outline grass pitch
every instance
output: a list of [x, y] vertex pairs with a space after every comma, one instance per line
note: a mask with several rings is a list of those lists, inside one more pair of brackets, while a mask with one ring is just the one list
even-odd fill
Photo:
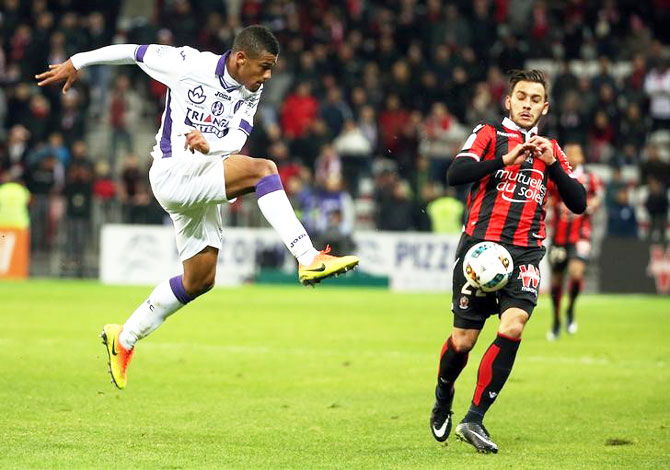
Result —
[[[432, 440], [428, 426], [439, 351], [452, 323], [448, 295], [393, 294], [383, 290], [327, 288], [250, 287], [215, 290], [171, 317], [160, 330], [138, 344], [126, 391], [118, 391], [109, 383], [105, 351], [97, 336], [105, 322], [122, 322], [148, 293], [148, 288], [103, 286], [93, 282], [32, 281], [24, 283], [0, 283], [0, 468], [23, 469], [125, 468], [354, 469], [654, 469], [670, 467], [669, 301], [667, 297], [582, 296], [578, 309], [580, 333], [551, 344], [544, 339], [549, 323], [549, 299], [543, 298], [526, 331], [514, 370], [503, 392], [488, 414], [486, 424], [500, 448], [499, 455], [480, 455], [452, 435], [444, 446]], [[469, 406], [480, 356], [492, 340], [497, 322], [491, 318], [457, 386], [454, 417], [459, 421]]]

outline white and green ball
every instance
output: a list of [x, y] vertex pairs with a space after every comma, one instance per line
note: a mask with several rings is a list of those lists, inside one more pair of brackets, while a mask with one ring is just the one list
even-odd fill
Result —
[[504, 287], [510, 279], [514, 267], [512, 258], [508, 250], [496, 242], [484, 241], [476, 244], [469, 249], [463, 260], [463, 272], [468, 284], [484, 292], [494, 292]]

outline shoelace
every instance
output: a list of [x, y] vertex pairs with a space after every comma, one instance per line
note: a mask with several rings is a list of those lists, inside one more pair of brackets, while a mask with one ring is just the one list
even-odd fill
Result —
[[329, 244], [328, 243], [325, 249], [320, 251], [321, 254], [329, 254], [331, 252], [331, 248]]

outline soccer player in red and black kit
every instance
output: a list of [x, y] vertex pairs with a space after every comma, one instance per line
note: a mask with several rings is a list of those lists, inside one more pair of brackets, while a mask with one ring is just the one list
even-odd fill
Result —
[[574, 308], [576, 299], [583, 287], [585, 269], [590, 256], [591, 246], [591, 215], [600, 205], [602, 198], [602, 182], [594, 173], [587, 171], [584, 165], [584, 155], [580, 143], [569, 143], [564, 147], [567, 159], [572, 168], [573, 174], [585, 188], [587, 195], [587, 208], [585, 213], [581, 215], [575, 215], [566, 208], [553, 185], [549, 189], [553, 231], [552, 241], [548, 256], [552, 271], [551, 278], [551, 294], [554, 314], [552, 328], [547, 335], [547, 339], [551, 341], [558, 339], [561, 325], [560, 316], [560, 307], [564, 282], [564, 274], [567, 268], [568, 276], [568, 292], [569, 302], [566, 311], [567, 322], [566, 329], [569, 334], [577, 333], [577, 324], [574, 313]]
[[[510, 88], [504, 104], [509, 115], [500, 122], [477, 125], [448, 170], [447, 178], [450, 185], [471, 184], [467, 204], [464, 231], [457, 249], [453, 278], [453, 330], [442, 348], [436, 391], [436, 400], [430, 419], [432, 435], [440, 442], [446, 440], [452, 427], [452, 407], [455, 381], [467, 363], [469, 351], [473, 348], [488, 317], [497, 313], [500, 318], [497, 336], [485, 353], [479, 366], [477, 384], [469, 410], [456, 429], [456, 436], [471, 444], [480, 452], [497, 452], [498, 448], [483, 424], [484, 415], [500, 392], [511, 371], [524, 328], [536, 305], [540, 278], [539, 264], [546, 251], [541, 242], [545, 237], [545, 202], [549, 180], [553, 183], [566, 206], [575, 213], [583, 213], [586, 207], [586, 194], [584, 188], [574, 177], [565, 156], [556, 141], [538, 135], [537, 125], [541, 117], [548, 113], [547, 86], [543, 73], [534, 69], [510, 72]], [[462, 269], [462, 258], [471, 246], [483, 240], [500, 243], [511, 253], [514, 263], [514, 272], [504, 289], [489, 294], [473, 289], [465, 280]]]

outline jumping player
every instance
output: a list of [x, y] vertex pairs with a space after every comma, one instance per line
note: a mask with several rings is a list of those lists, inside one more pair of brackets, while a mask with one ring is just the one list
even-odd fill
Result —
[[591, 246], [591, 216], [600, 206], [602, 198], [602, 184], [599, 178], [593, 173], [587, 171], [584, 166], [584, 155], [581, 145], [577, 143], [570, 143], [565, 146], [567, 159], [572, 168], [573, 174], [585, 188], [587, 195], [587, 208], [585, 213], [581, 215], [575, 215], [567, 209], [561, 200], [554, 187], [550, 184], [550, 201], [553, 230], [552, 241], [548, 256], [552, 268], [551, 281], [551, 293], [553, 308], [553, 323], [552, 328], [547, 334], [547, 339], [551, 341], [558, 339], [561, 325], [560, 316], [560, 307], [564, 282], [564, 274], [567, 268], [568, 274], [568, 295], [569, 301], [566, 311], [567, 322], [566, 331], [570, 334], [574, 334], [578, 331], [574, 313], [574, 308], [576, 299], [583, 287], [585, 269], [590, 256]]
[[83, 67], [96, 64], [137, 64], [143, 71], [169, 88], [160, 128], [157, 132], [149, 178], [155, 197], [172, 218], [176, 233], [176, 241], [183, 267], [183, 274], [161, 282], [123, 325], [109, 324], [104, 326], [102, 336], [108, 352], [112, 379], [118, 388], [125, 388], [127, 381], [126, 370], [133, 353], [135, 343], [157, 329], [168, 316], [213, 287], [218, 253], [223, 229], [219, 205], [255, 191], [260, 210], [298, 261], [299, 281], [305, 285], [317, 283], [325, 278], [351, 269], [360, 262], [355, 256], [335, 257], [316, 250], [304, 228], [297, 218], [282, 186], [275, 164], [270, 160], [238, 155], [252, 129], [264, 82], [270, 79], [279, 51], [278, 41], [267, 28], [257, 25], [247, 27], [236, 36], [231, 50], [221, 55], [198, 51], [189, 47], [171, 47], [160, 45], [114, 45], [75, 55], [62, 64], [50, 65], [48, 71], [36, 76], [40, 86], [64, 81], [63, 92], [67, 92]]
[[[575, 213], [582, 213], [587, 205], [584, 188], [574, 177], [563, 153], [556, 141], [538, 135], [537, 125], [541, 117], [548, 113], [547, 86], [543, 73], [536, 70], [517, 70], [510, 73], [510, 87], [504, 103], [508, 116], [499, 123], [477, 125], [450, 167], [447, 176], [450, 185], [472, 183], [467, 201], [464, 231], [458, 246], [453, 274], [453, 328], [442, 349], [439, 366], [436, 399], [430, 418], [431, 433], [440, 443], [448, 438], [452, 425], [452, 408], [455, 381], [467, 363], [469, 351], [473, 348], [488, 317], [496, 313], [500, 319], [497, 336], [483, 356], [479, 366], [477, 383], [469, 410], [456, 429], [457, 437], [471, 444], [480, 452], [497, 452], [498, 448], [483, 424], [485, 414], [500, 392], [511, 371], [524, 328], [536, 305], [540, 278], [539, 264], [546, 251], [541, 242], [545, 237], [545, 202], [548, 182], [552, 180], [567, 207]], [[471, 246], [483, 240], [500, 243], [511, 253], [514, 263], [512, 278], [502, 290], [489, 294], [473, 289], [465, 280], [462, 269], [462, 258]]]

